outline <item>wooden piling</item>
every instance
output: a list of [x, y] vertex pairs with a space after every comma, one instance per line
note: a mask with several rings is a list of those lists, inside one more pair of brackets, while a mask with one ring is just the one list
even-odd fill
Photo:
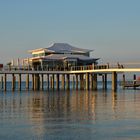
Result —
[[54, 91], [55, 88], [55, 86], [54, 82], [54, 80], [55, 82], [54, 77], [55, 79], [54, 74], [52, 74], [52, 88]]
[[21, 74], [19, 74], [19, 75], [18, 88], [20, 92], [21, 90]]
[[104, 74], [104, 82], [105, 86], [104, 84], [105, 90], [107, 90], [107, 74]]
[[69, 90], [70, 90], [70, 75], [68, 74], [66, 74], [66, 89]]
[[26, 79], [26, 89], [29, 90], [29, 74], [27, 74]]
[[84, 88], [84, 74], [80, 74], [80, 90], [83, 90]]
[[133, 88], [136, 89], [136, 85], [135, 87], [136, 83], [136, 74], [134, 74], [133, 77], [133, 86], [134, 84]]
[[76, 90], [78, 90], [78, 74], [76, 74]]
[[44, 76], [45, 75], [41, 74], [41, 89], [44, 90]]
[[91, 84], [91, 90], [93, 90], [93, 73], [91, 73], [91, 82], [90, 80]]
[[1, 89], [3, 90], [4, 85], [3, 87], [4, 84], [3, 83], [3, 76], [1, 76]]
[[8, 90], [7, 89], [7, 74], [4, 74], [4, 91]]
[[49, 90], [50, 86], [49, 75], [48, 73], [47, 76], [47, 83], [46, 81], [47, 85], [47, 89]]
[[86, 73], [86, 90], [89, 90], [89, 73]]
[[16, 90], [15, 89], [15, 84], [16, 78], [14, 74], [12, 74], [12, 91]]
[[33, 78], [34, 82], [33, 81], [34, 84], [34, 92], [36, 89], [36, 74], [34, 74], [34, 80]]
[[34, 77], [35, 77], [33, 73], [32, 76], [32, 90], [36, 89], [34, 88], [35, 86], [34, 81]]
[[123, 74], [123, 80], [122, 81], [123, 89], [125, 89], [125, 74]]
[[103, 73], [102, 76], [102, 88], [105, 89], [105, 78]]
[[115, 91], [117, 90], [117, 73], [116, 72], [112, 72], [112, 90]]
[[93, 76], [93, 90], [97, 90], [97, 75], [96, 72]]
[[73, 84], [73, 89], [75, 89], [75, 77], [73, 75], [73, 79], [72, 86]]
[[40, 90], [40, 78], [39, 74], [34, 74], [34, 90]]
[[56, 89], [59, 90], [59, 74], [56, 74]]
[[102, 74], [102, 78], [103, 88], [105, 91], [107, 88], [107, 74]]
[[52, 84], [53, 86], [52, 81], [52, 76], [50, 76], [50, 87], [52, 90]]
[[61, 77], [61, 89], [63, 89], [64, 91], [65, 87], [65, 74], [62, 74]]

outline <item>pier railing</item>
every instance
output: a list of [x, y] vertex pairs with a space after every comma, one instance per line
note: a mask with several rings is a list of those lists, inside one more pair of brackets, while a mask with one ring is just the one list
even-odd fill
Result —
[[0, 71], [18, 71], [16, 70], [25, 71], [77, 71], [88, 70], [92, 70], [105, 69], [109, 69], [116, 68], [114, 69], [118, 68], [119, 69], [124, 68], [124, 65], [117, 64], [113, 65], [109, 64], [111, 65], [107, 64], [103, 64], [101, 65], [91, 65], [77, 66], [61, 67], [55, 67], [41, 66], [43, 67], [39, 66], [35, 67], [29, 66], [7, 66], [7, 65], [0, 69]]

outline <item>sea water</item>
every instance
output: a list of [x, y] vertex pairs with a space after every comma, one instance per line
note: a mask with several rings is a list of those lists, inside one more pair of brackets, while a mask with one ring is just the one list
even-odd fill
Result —
[[16, 91], [12, 92], [9, 90], [6, 92], [0, 92], [0, 139], [9, 140], [23, 140], [27, 139], [48, 140], [89, 140], [93, 139], [98, 140], [140, 140], [140, 90], [127, 89], [123, 90], [119, 87], [117, 92], [112, 92], [110, 88], [106, 91], [105, 91], [100, 88], [96, 91], [77, 90], [63, 91], [35, 91], [37, 92], [29, 91]]

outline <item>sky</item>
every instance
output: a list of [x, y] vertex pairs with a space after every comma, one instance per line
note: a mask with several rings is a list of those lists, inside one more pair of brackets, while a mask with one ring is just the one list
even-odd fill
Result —
[[31, 56], [27, 51], [38, 48], [45, 48], [49, 46], [53, 43], [68, 43], [76, 47], [90, 49], [94, 50], [90, 56], [100, 58], [100, 63], [115, 62], [139, 62], [140, 58], [140, 0], [0, 0], [0, 63], [5, 63], [5, 64], [13, 59], [21, 58], [25, 58]]

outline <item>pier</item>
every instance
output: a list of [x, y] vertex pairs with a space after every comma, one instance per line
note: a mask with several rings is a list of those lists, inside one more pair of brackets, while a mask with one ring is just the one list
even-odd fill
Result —
[[[0, 71], [1, 80], [0, 82], [1, 82], [0, 86], [1, 86], [0, 90], [3, 91], [7, 91], [7, 84], [10, 78], [11, 86], [11, 90], [13, 91], [17, 89], [20, 91], [23, 90], [22, 84], [20, 84], [24, 81], [25, 81], [25, 85], [24, 90], [35, 90], [33, 91], [40, 90], [46, 90], [44, 89], [51, 90], [68, 90], [72, 89], [81, 90], [97, 90], [98, 88], [98, 77], [102, 75], [102, 88], [106, 90], [107, 88], [108, 75], [111, 75], [112, 79], [111, 78], [112, 84], [112, 90], [116, 92], [118, 85], [118, 75], [124, 73], [122, 74], [129, 72], [129, 73], [136, 72], [140, 72], [140, 68], [130, 68], [118, 67], [117, 65], [112, 67], [107, 65], [101, 65], [93, 66], [89, 65], [91, 66], [71, 67], [72, 68], [66, 70], [46, 69], [44, 68], [40, 70], [34, 70], [21, 67], [20, 68], [16, 67], [11, 68], [9, 69], [5, 67]], [[125, 82], [123, 87], [135, 87], [133, 88], [140, 86], [140, 83], [136, 83], [134, 84]]]

